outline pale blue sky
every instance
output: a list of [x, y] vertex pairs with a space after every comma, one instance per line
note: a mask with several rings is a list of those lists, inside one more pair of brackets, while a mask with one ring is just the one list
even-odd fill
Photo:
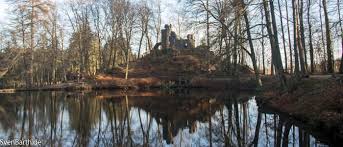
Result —
[[[164, 17], [163, 22], [168, 23], [169, 23], [168, 20], [176, 19], [177, 16], [172, 13], [173, 12], [178, 11], [179, 7], [176, 6], [178, 0], [172, 0], [164, 1], [166, 0], [161, 0], [163, 12], [162, 16], [163, 15]], [[9, 7], [8, 0], [0, 0], [0, 22], [1, 24], [6, 23], [9, 21], [10, 21], [8, 17], [7, 16], [10, 9]], [[56, 0], [62, 2], [66, 0]]]
[[6, 18], [6, 14], [8, 10], [8, 5], [7, 5], [5, 0], [0, 0], [0, 24], [2, 24], [8, 21]]
[[[183, 7], [182, 6], [184, 5], [178, 6], [178, 1], [180, 0], [161, 0], [162, 18], [162, 26], [164, 26], [164, 24], [173, 24], [175, 30], [176, 28], [178, 15], [177, 12], [181, 12]], [[9, 16], [10, 12], [9, 12], [11, 9], [9, 4], [8, 4], [10, 0], [0, 0], [0, 29], [4, 27], [5, 25], [10, 23], [11, 22], [11, 18]], [[184, 37], [188, 34], [186, 33], [193, 33], [189, 31], [191, 30], [187, 30], [183, 28], [181, 32], [185, 32], [184, 33], [180, 35]], [[57, 1], [62, 4], [68, 0], [50, 0], [53, 1]], [[152, 3], [156, 3], [155, 0], [147, 0], [150, 1]]]

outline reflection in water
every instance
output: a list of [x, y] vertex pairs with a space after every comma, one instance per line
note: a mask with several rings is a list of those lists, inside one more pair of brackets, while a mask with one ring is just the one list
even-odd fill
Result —
[[254, 146], [301, 146], [305, 147], [323, 145], [312, 135], [294, 125], [293, 122], [274, 113], [259, 110], [254, 99], [247, 95], [229, 94], [188, 95], [176, 96], [167, 95], [161, 96], [132, 96], [134, 97], [115, 95], [111, 96], [111, 92], [76, 92], [72, 93], [58, 92], [37, 92], [33, 93], [20, 93], [1, 95], [0, 104], [0, 139], [42, 139], [44, 146], [187, 146], [235, 146], [239, 147]]

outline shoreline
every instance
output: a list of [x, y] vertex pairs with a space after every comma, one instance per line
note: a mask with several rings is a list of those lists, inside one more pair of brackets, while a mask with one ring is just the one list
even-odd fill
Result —
[[70, 82], [42, 86], [30, 88], [18, 88], [0, 89], [0, 93], [10, 93], [18, 91], [63, 91], [86, 90], [104, 90], [125, 89], [136, 90], [157, 89], [159, 90], [164, 89], [168, 89], [172, 90], [179, 89], [198, 89], [221, 90], [230, 89], [234, 90], [247, 91], [252, 91], [256, 90], [256, 87], [254, 79], [250, 77], [245, 77], [238, 80], [232, 78], [226, 77], [191, 77], [181, 78], [177, 77], [167, 78], [145, 77], [139, 78], [131, 78], [127, 79], [115, 77], [101, 77], [103, 78], [93, 80], [89, 80], [80, 82], [74, 81], [68, 81]]

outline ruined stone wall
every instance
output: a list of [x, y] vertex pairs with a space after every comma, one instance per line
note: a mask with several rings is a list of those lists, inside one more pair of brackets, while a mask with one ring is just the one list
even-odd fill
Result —
[[164, 29], [162, 29], [161, 34], [161, 39], [162, 49], [174, 49], [178, 50], [185, 49], [194, 49], [195, 47], [195, 40], [193, 35], [191, 34], [187, 35], [187, 39], [183, 39], [178, 37], [174, 31], [172, 31], [171, 26], [172, 25], [165, 25]]
[[188, 48], [187, 44], [187, 40], [181, 39], [177, 39], [175, 46], [176, 49], [187, 49]]

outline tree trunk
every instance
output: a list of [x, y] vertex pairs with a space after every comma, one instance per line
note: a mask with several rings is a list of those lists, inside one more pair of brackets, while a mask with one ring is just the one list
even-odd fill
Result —
[[278, 0], [278, 6], [279, 10], [281, 27], [282, 35], [283, 47], [284, 51], [285, 67], [286, 72], [288, 68], [287, 62], [288, 64], [287, 60], [287, 56], [286, 47], [285, 43], [286, 43], [284, 30], [283, 21], [283, 15], [281, 9], [280, 0]]
[[[274, 7], [273, 1], [269, 1], [270, 5], [270, 11], [269, 13], [269, 8], [267, 0], [263, 0], [263, 4], [265, 12], [266, 21], [267, 25], [266, 25], [272, 49], [272, 60], [275, 67], [276, 72], [279, 78], [281, 85], [281, 86], [283, 89], [287, 89], [286, 79], [284, 75], [283, 67], [281, 57], [280, 50], [278, 42], [278, 39], [277, 30], [275, 18]], [[270, 21], [270, 14], [272, 18]]]
[[142, 43], [144, 35], [144, 30], [142, 30], [139, 44], [138, 55], [138, 60], [140, 58], [141, 50]]
[[312, 26], [310, 20], [310, 14], [311, 0], [308, 0], [308, 6], [307, 15], [307, 19], [309, 30], [309, 37], [310, 55], [311, 73], [314, 73], [315, 68], [314, 65], [314, 52], [313, 54], [314, 50], [312, 40]]
[[248, 15], [246, 10], [246, 6], [244, 2], [244, 0], [241, 0], [241, 3], [243, 7], [244, 12], [243, 13], [246, 26], [246, 28], [249, 44], [251, 50], [250, 55], [252, 61], [255, 74], [256, 82], [258, 86], [262, 86], [262, 82], [260, 78], [259, 72], [259, 68], [258, 70], [256, 59], [254, 47], [251, 35], [250, 29], [250, 25]]
[[[326, 48], [324, 38], [324, 32], [323, 25], [321, 9], [322, 9], [322, 4], [323, 3], [319, 2], [319, 8], [320, 16], [319, 14], [320, 18], [321, 33], [321, 38], [323, 50], [323, 57], [324, 59], [323, 58], [324, 61], [322, 62], [326, 63], [326, 56], [324, 52], [325, 52]], [[323, 72], [327, 72], [327, 66], [324, 66]]]
[[334, 73], [334, 68], [333, 53], [331, 43], [332, 43], [331, 40], [331, 33], [330, 28], [328, 15], [327, 6], [326, 0], [322, 0], [324, 12], [325, 22], [326, 35], [327, 45], [327, 59], [328, 63], [327, 64], [327, 68], [329, 73]]
[[339, 21], [340, 28], [341, 34], [341, 46], [342, 50], [341, 50], [342, 52], [340, 66], [339, 73], [343, 74], [343, 31], [342, 22], [341, 13], [340, 9], [341, 11], [340, 4], [340, 0], [337, 0], [338, 11]]
[[297, 36], [298, 32], [298, 20], [297, 15], [298, 17], [297, 12], [297, 4], [296, 0], [292, 0], [293, 17], [294, 27], [293, 29], [294, 33], [294, 48], [295, 64], [295, 73], [296, 77], [299, 77], [299, 71], [300, 73], [299, 64], [298, 47], [298, 41], [297, 43], [298, 34]]
[[[148, 28], [146, 28], [145, 37], [146, 35], [147, 46], [148, 50], [146, 50], [150, 52], [149, 53], [151, 52], [152, 48], [151, 38], [150, 37], [148, 32]], [[148, 25], [148, 24], [147, 23], [147, 25]]]
[[[210, 27], [209, 20], [209, 15], [210, 15], [208, 11], [206, 13], [206, 36], [208, 49], [210, 49], [210, 35], [209, 31]], [[206, 9], [209, 9], [209, 0], [206, 0]]]
[[126, 61], [127, 59], [126, 64], [125, 77], [126, 81], [128, 79], [129, 69], [129, 65], [130, 59], [129, 55], [130, 57], [129, 52], [131, 50], [128, 49], [127, 53], [128, 51], [127, 55], [126, 59], [127, 57]]
[[100, 31], [97, 32], [98, 42], [98, 51], [99, 52], [98, 55], [99, 53], [98, 58], [99, 63], [95, 66], [98, 66], [99, 64], [99, 68], [97, 68], [97, 70], [100, 69], [101, 72], [103, 69], [102, 65], [103, 65], [102, 53], [102, 49], [101, 40]]
[[274, 55], [273, 53], [275, 63], [275, 67], [279, 75], [283, 75], [284, 71], [282, 63], [281, 55], [280, 50], [278, 38], [278, 30], [276, 22], [274, 7], [274, 5], [273, 1], [270, 0], [270, 8], [271, 16], [272, 20], [271, 21], [273, 30], [272, 32], [274, 36], [273, 38], [274, 42], [274, 49], [273, 47]]
[[34, 43], [34, 10], [35, 12], [34, 7], [35, 9], [34, 3], [35, 2], [31, 1], [31, 5], [30, 28], [30, 48], [27, 54], [28, 54], [27, 67], [26, 84], [27, 88], [32, 88], [33, 84], [33, 59]]
[[286, 7], [286, 13], [287, 23], [288, 39], [289, 52], [290, 56], [290, 73], [293, 73], [293, 60], [292, 49], [291, 45], [292, 47], [290, 33], [289, 16], [288, 9], [288, 4], [287, 0], [285, 1]]
[[232, 75], [237, 76], [237, 69], [238, 59], [238, 55], [239, 41], [240, 43], [239, 39], [239, 35], [238, 37], [240, 30], [239, 32], [240, 28], [240, 18], [239, 9], [236, 9], [235, 12], [235, 17], [234, 32], [234, 36], [233, 53], [233, 68]]
[[160, 35], [161, 31], [160, 27], [161, 28], [162, 19], [161, 21], [162, 17], [161, 19], [161, 1], [159, 0], [157, 2], [157, 12], [158, 10], [157, 14], [158, 12], [158, 17], [156, 26], [155, 30], [156, 28], [156, 43], [159, 43]]
[[79, 64], [80, 71], [78, 72], [83, 73], [85, 69], [84, 51], [82, 45], [82, 28], [80, 25], [79, 30], [80, 31], [78, 35], [79, 39], [78, 37], [79, 41], [78, 39], [79, 43], [78, 45], [79, 49], [80, 63], [79, 62], [80, 66]]
[[303, 7], [304, 3], [303, 0], [300, 0], [300, 8], [299, 15], [300, 31], [301, 44], [300, 53], [300, 59], [304, 61], [301, 61], [301, 64], [302, 74], [306, 74], [307, 72], [307, 55], [306, 50], [305, 37], [304, 22], [303, 13], [304, 9]]
[[[265, 62], [265, 54], [264, 39], [264, 26], [263, 24], [261, 29], [262, 33], [262, 38], [261, 42], [262, 48], [262, 59], [263, 71], [263, 75], [267, 74], [266, 73]], [[262, 18], [261, 19], [262, 23], [261, 24], [265, 23], [264, 22], [263, 10], [261, 8], [261, 14]]]

